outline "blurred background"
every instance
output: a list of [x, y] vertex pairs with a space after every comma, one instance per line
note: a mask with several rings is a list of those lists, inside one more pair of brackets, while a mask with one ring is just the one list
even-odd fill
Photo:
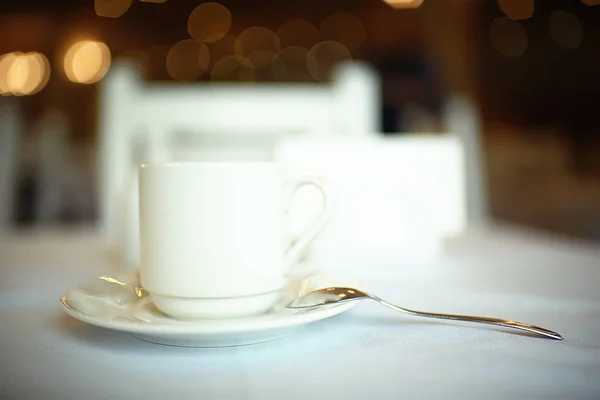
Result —
[[[600, 0], [331, 0], [325, 1], [227, 0], [204, 2], [197, 0], [22, 0], [0, 2], [0, 175], [0, 208], [5, 227], [32, 227], [46, 224], [75, 225], [93, 223], [99, 218], [98, 165], [102, 128], [111, 97], [102, 93], [119, 90], [121, 80], [107, 81], [119, 65], [129, 66], [145, 84], [173, 88], [165, 102], [180, 89], [225, 84], [243, 88], [282, 85], [298, 92], [310, 86], [332, 85], [337, 65], [352, 63], [368, 64], [377, 75], [377, 130], [383, 136], [444, 132], [443, 107], [451, 94], [467, 95], [477, 111], [477, 147], [480, 163], [468, 165], [479, 170], [487, 196], [491, 218], [592, 241], [600, 240], [600, 56]], [[126, 101], [119, 105], [127, 114], [129, 105]]]

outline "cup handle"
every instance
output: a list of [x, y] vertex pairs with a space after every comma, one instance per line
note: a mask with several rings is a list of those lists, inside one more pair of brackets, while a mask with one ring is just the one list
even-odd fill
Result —
[[320, 215], [312, 226], [302, 233], [295, 243], [288, 249], [285, 255], [283, 267], [285, 275], [290, 275], [293, 271], [294, 264], [298, 262], [302, 254], [318, 235], [329, 221], [333, 214], [333, 191], [330, 184], [321, 178], [313, 176], [303, 176], [293, 181], [288, 187], [286, 201], [283, 203], [290, 207], [294, 196], [301, 187], [306, 186], [312, 186], [316, 188], [321, 192], [323, 200], [323, 207]]

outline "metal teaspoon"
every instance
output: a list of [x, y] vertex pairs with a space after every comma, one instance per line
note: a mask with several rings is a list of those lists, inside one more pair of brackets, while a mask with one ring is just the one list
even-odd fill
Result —
[[381, 304], [397, 311], [417, 316], [442, 319], [463, 321], [501, 326], [530, 332], [557, 340], [562, 340], [563, 338], [560, 334], [540, 327], [516, 321], [485, 317], [424, 312], [403, 308], [388, 302], [376, 296], [368, 294], [358, 289], [343, 287], [331, 287], [313, 291], [303, 295], [293, 301], [286, 306], [288, 308], [304, 308], [315, 307], [337, 303], [369, 299], [373, 300]]

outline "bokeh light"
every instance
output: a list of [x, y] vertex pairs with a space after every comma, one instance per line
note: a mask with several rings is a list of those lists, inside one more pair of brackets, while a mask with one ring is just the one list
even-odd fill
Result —
[[[286, 81], [308, 81], [313, 80], [307, 69], [307, 60], [310, 57], [308, 49], [298, 46], [290, 46], [281, 50], [277, 57], [272, 61], [272, 75], [275, 80]], [[314, 64], [316, 60], [311, 63]]]
[[273, 80], [278, 81], [288, 81], [288, 68], [286, 63], [284, 59], [278, 54], [274, 59], [271, 64], [271, 72]]
[[[39, 79], [36, 78], [35, 82], [37, 82], [34, 89], [32, 89], [31, 94], [34, 94], [39, 92], [45, 88], [49, 81], [51, 73], [51, 68], [50, 63], [47, 57], [40, 53], [32, 53], [30, 56], [35, 62], [39, 67], [40, 71]], [[34, 81], [30, 81], [32, 85]]]
[[257, 68], [263, 68], [270, 67], [272, 63], [277, 56], [278, 55], [270, 51], [264, 50], [260, 50], [252, 53], [246, 58]]
[[14, 61], [22, 55], [22, 53], [8, 53], [0, 57], [0, 94], [4, 96], [13, 94], [12, 93], [9, 86], [8, 78], [8, 74]]
[[65, 55], [63, 64], [66, 75], [69, 80], [76, 83], [91, 84], [97, 82], [103, 78], [109, 70], [111, 62], [111, 54], [106, 44], [98, 41], [88, 40], [84, 40], [73, 44], [67, 51]]
[[192, 39], [187, 39], [178, 42], [172, 46], [167, 55], [166, 62], [167, 73], [175, 80], [189, 81], [198, 79], [208, 68], [210, 60], [210, 53], [208, 47], [204, 44]]
[[251, 61], [243, 57], [235, 55], [231, 55], [223, 58], [216, 62], [213, 67], [211, 73], [211, 79], [214, 81], [253, 81], [255, 77], [255, 68]]
[[517, 57], [522, 55], [526, 51], [528, 44], [528, 37], [526, 31], [520, 22], [506, 18], [496, 18], [491, 24], [489, 33], [491, 42], [494, 48], [500, 53], [507, 57]]
[[24, 88], [27, 84], [27, 81], [30, 74], [30, 68], [29, 61], [27, 56], [23, 54], [19, 54], [17, 58], [13, 61], [7, 73], [7, 81], [8, 87], [11, 93], [15, 95], [20, 95], [24, 94]]
[[583, 29], [579, 20], [575, 15], [563, 10], [557, 10], [550, 15], [549, 22], [549, 30], [552, 37], [559, 46], [565, 49], [575, 49], [579, 47], [583, 38]]
[[50, 75], [50, 65], [47, 58], [43, 54], [35, 52], [23, 54], [18, 52], [4, 55], [0, 60], [0, 94], [5, 95], [15, 95], [19, 96], [26, 95], [31, 95], [39, 92], [47, 85]]
[[340, 64], [352, 60], [349, 50], [341, 43], [333, 41], [324, 41], [314, 46], [308, 53], [306, 61], [309, 74], [317, 81], [325, 81], [330, 80], [334, 69]]
[[207, 44], [210, 52], [211, 63], [213, 64], [224, 57], [229, 56], [234, 54], [234, 48], [237, 38], [232, 35], [228, 34], [219, 40], [215, 42]]
[[[43, 89], [49, 81], [50, 73], [50, 65], [48, 59], [41, 53], [34, 52], [22, 55], [13, 63], [9, 72], [8, 80], [13, 94], [20, 95], [29, 95], [37, 93]], [[11, 72], [17, 65], [20, 70], [17, 74], [18, 78], [15, 79], [11, 85]]]
[[533, 15], [535, 3], [534, 0], [498, 0], [498, 5], [500, 9], [508, 18], [516, 20], [524, 19], [529, 18]]
[[251, 53], [246, 59], [251, 62], [255, 69], [255, 75], [254, 79], [257, 81], [272, 81], [274, 77], [273, 76], [273, 69], [272, 67], [278, 58], [278, 54], [268, 51], [262, 50]]
[[218, 3], [212, 2], [207, 2], [199, 5], [192, 11], [188, 19], [187, 29], [191, 37], [199, 41], [211, 43], [219, 40], [225, 36], [229, 31], [231, 27], [232, 17], [228, 8]]
[[240, 33], [234, 45], [234, 53], [238, 56], [247, 57], [251, 54], [258, 51], [267, 51], [277, 54], [280, 48], [280, 40], [274, 32], [267, 28], [259, 26], [255, 26], [247, 29]]
[[133, 0], [95, 0], [94, 3], [95, 11], [98, 16], [113, 18], [117, 18], [121, 16], [127, 12], [131, 6]]
[[360, 19], [354, 14], [346, 12], [339, 12], [326, 17], [321, 24], [321, 33], [324, 39], [334, 41], [343, 44], [348, 50], [353, 51], [357, 49], [365, 40], [365, 29]]
[[395, 8], [400, 9], [405, 9], [418, 8], [422, 4], [424, 0], [384, 0], [386, 3]]
[[299, 46], [309, 48], [315, 45], [319, 40], [319, 32], [313, 24], [303, 19], [292, 19], [287, 21], [277, 30], [276, 34], [279, 38], [282, 47], [295, 46]]
[[582, 3], [586, 5], [591, 6], [600, 5], [600, 0], [581, 0]]

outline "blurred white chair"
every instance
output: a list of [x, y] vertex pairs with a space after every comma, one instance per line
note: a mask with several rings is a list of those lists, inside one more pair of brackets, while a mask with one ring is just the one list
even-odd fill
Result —
[[19, 143], [20, 137], [23, 129], [20, 111], [15, 98], [2, 98], [0, 101], [0, 231], [9, 228], [14, 220], [15, 212], [15, 205], [17, 189], [17, 170]]
[[[406, 265], [427, 263], [435, 259], [441, 250], [444, 239], [460, 233], [466, 226], [465, 178], [463, 164], [463, 148], [459, 139], [449, 134], [407, 134], [386, 137], [375, 135], [362, 138], [292, 138], [281, 140], [275, 156], [288, 164], [292, 175], [312, 174], [324, 177], [333, 184], [338, 198], [334, 218], [306, 255], [310, 263], [321, 263], [332, 269], [353, 264], [365, 265], [370, 262], [394, 262]], [[298, 195], [291, 212], [292, 238], [296, 237], [315, 219], [320, 207], [321, 199], [317, 192], [305, 187]]]
[[[470, 226], [485, 223], [488, 219], [486, 190], [482, 150], [480, 143], [480, 124], [478, 112], [471, 100], [461, 95], [451, 95], [442, 114], [445, 131], [437, 133], [404, 133], [386, 136], [374, 134], [359, 138], [286, 138], [281, 140], [276, 150], [276, 158], [288, 163], [293, 174], [313, 174], [322, 176], [333, 183], [339, 194], [338, 212], [322, 235], [318, 237], [306, 256], [309, 263], [324, 264], [329, 269], [378, 261], [409, 265], [428, 263], [436, 259], [443, 249], [445, 240], [462, 233]], [[321, 204], [320, 194], [308, 188], [302, 188], [292, 209], [292, 238], [296, 237], [315, 219]]]
[[[117, 200], [136, 178], [133, 170], [139, 162], [191, 159], [198, 160], [212, 160], [216, 159], [243, 160], [271, 159], [274, 145], [279, 138], [299, 134], [338, 134], [346, 136], [357, 136], [377, 131], [379, 126], [379, 84], [377, 74], [366, 65], [353, 62], [338, 69], [332, 84], [205, 84], [183, 85], [175, 83], [163, 84], [144, 84], [136, 68], [129, 64], [116, 64], [100, 86], [99, 145], [100, 201], [99, 208], [100, 224], [106, 235], [114, 241], [119, 228], [117, 224]], [[139, 158], [134, 159], [135, 148], [142, 148]]]
[[484, 148], [482, 142], [482, 130], [479, 112], [474, 102], [468, 96], [460, 94], [452, 94], [446, 102], [443, 113], [443, 123], [446, 130], [460, 139], [464, 148], [464, 162], [466, 183], [467, 218], [470, 225], [481, 225], [491, 221], [488, 198], [488, 189]]

